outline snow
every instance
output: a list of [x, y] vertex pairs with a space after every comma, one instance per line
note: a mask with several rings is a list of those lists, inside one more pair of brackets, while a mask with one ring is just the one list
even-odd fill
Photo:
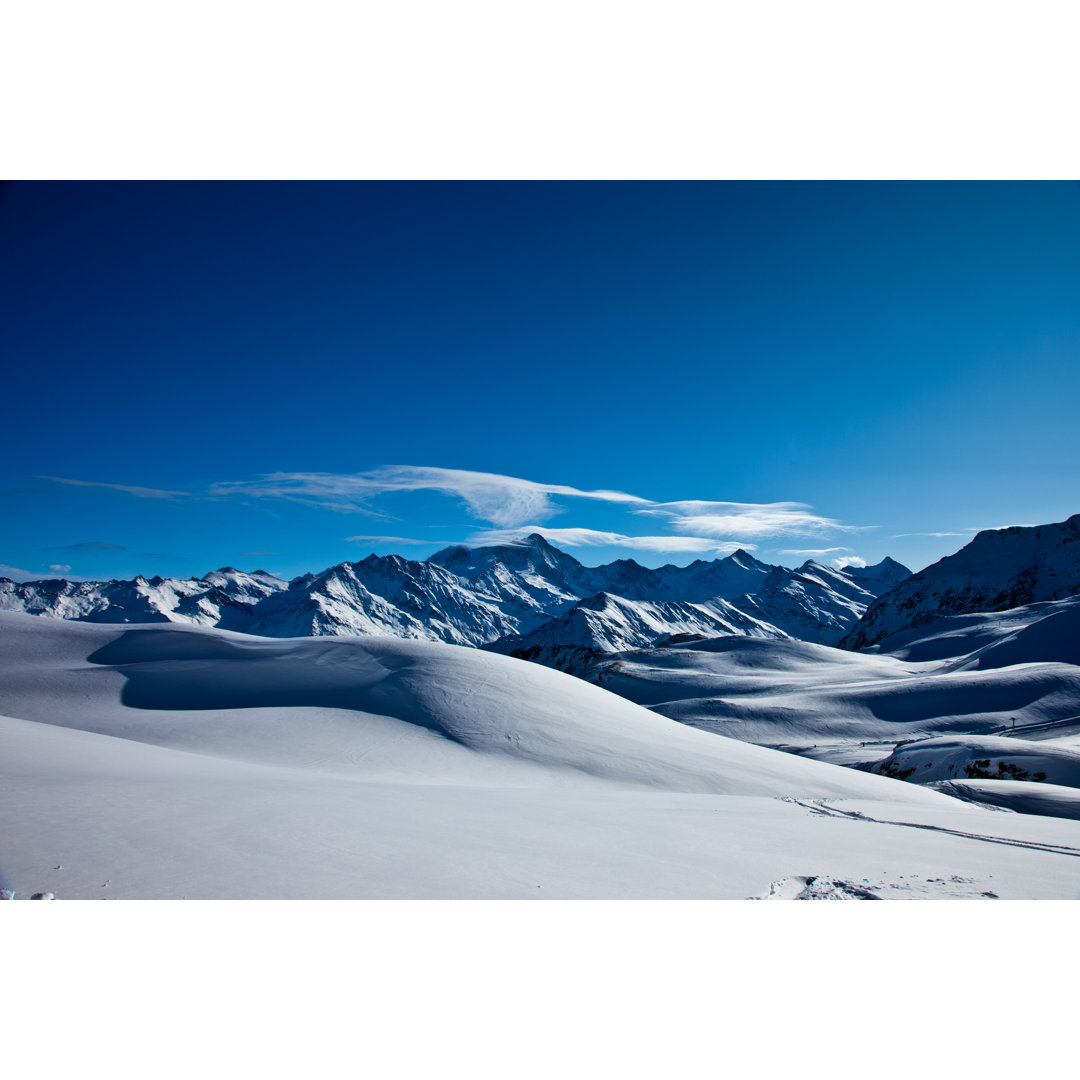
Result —
[[1080, 824], [1066, 819], [990, 811], [930, 789], [718, 737], [677, 723], [570, 676], [506, 657], [436, 642], [375, 638], [272, 639], [177, 625], [123, 627], [0, 614], [0, 811], [6, 824], [0, 883], [21, 898], [52, 891], [57, 898], [743, 898], [768, 894], [771, 883], [801, 879], [827, 893], [848, 886], [905, 897], [1075, 897], [1080, 889]]

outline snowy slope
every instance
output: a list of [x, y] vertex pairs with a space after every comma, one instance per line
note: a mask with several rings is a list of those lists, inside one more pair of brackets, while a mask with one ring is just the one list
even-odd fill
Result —
[[747, 897], [785, 891], [772, 885], [800, 877], [831, 897], [1071, 897], [1080, 891], [1080, 825], [1073, 821], [984, 811], [925, 788], [750, 746], [683, 727], [570, 677], [498, 655], [431, 642], [373, 638], [280, 640], [179, 626], [118, 627], [0, 614], [0, 813], [5, 823], [0, 883], [20, 898], [47, 889], [61, 898], [366, 897], [376, 898]]
[[939, 618], [920, 627], [899, 632], [865, 649], [863, 653], [886, 653], [904, 660], [927, 661], [955, 659], [957, 669], [986, 669], [1026, 663], [1053, 662], [1080, 665], [1080, 595], [1066, 599], [1022, 606], [1000, 612], [971, 614]]
[[1061, 523], [983, 531], [962, 549], [905, 580], [871, 604], [854, 630], [840, 643], [842, 648], [861, 649], [908, 629], [921, 627], [938, 618], [977, 612], [995, 612], [1043, 601], [1057, 600], [1080, 593], [1080, 513]]
[[[142, 627], [122, 631], [90, 625], [69, 626], [17, 616], [0, 616], [3, 654], [0, 714], [194, 750], [204, 746], [205, 733], [185, 730], [177, 713], [229, 713], [219, 723], [245, 722], [247, 710], [279, 710], [278, 719], [268, 719], [255, 747], [280, 763], [289, 752], [346, 770], [354, 767], [354, 752], [367, 744], [364, 725], [342, 761], [340, 748], [319, 747], [302, 714], [306, 708], [346, 710], [359, 716], [390, 718], [411, 744], [418, 729], [436, 736], [438, 746], [457, 759], [460, 748], [506, 763], [516, 773], [521, 764], [538, 767], [562, 784], [569, 779], [675, 790], [822, 797], [881, 793], [880, 780], [705, 734], [672, 722], [572, 677], [495, 654], [437, 643], [380, 637], [277, 640], [183, 627]], [[449, 783], [457, 771], [449, 760], [428, 775]], [[402, 766], [408, 773], [412, 746], [406, 745]], [[890, 787], [890, 793], [903, 799], [908, 787]]]

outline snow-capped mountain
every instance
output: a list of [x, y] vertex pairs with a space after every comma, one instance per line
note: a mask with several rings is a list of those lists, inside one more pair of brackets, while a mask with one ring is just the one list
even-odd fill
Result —
[[699, 604], [683, 602], [631, 600], [607, 593], [601, 593], [581, 601], [564, 614], [543, 624], [528, 634], [500, 640], [487, 647], [493, 651], [508, 653], [540, 646], [570, 646], [610, 652], [641, 648], [673, 635], [691, 635], [705, 637], [735, 634], [756, 637], [786, 639], [788, 635], [774, 626], [748, 616], [729, 602], [719, 598]]
[[877, 596], [890, 589], [900, 582], [911, 576], [911, 570], [890, 557], [886, 556], [881, 562], [875, 565], [862, 567], [856, 566], [847, 566], [842, 571], [846, 576], [852, 579], [863, 588]]
[[586, 595], [606, 592], [632, 600], [668, 600], [680, 602], [699, 603], [717, 598], [732, 601], [744, 595], [757, 593], [771, 573], [778, 570], [789, 575], [792, 571], [760, 562], [740, 548], [727, 558], [711, 561], [697, 560], [685, 567], [669, 565], [654, 569], [646, 568], [629, 559], [621, 560], [595, 568], [585, 568]]
[[878, 585], [874, 578], [864, 578], [864, 584], [855, 583], [844, 571], [835, 570], [813, 561], [808, 561], [794, 571], [781, 567], [772, 568], [757, 592], [739, 597], [734, 601], [738, 607], [760, 621], [783, 627], [788, 636], [821, 644], [833, 645], [856, 623], [877, 594], [871, 590]]
[[288, 588], [287, 583], [263, 571], [247, 573], [226, 566], [197, 579], [147, 578], [140, 576], [131, 581], [116, 580], [101, 582], [55, 579], [23, 583], [0, 577], [0, 610], [11, 610], [66, 619], [111, 623], [144, 622], [179, 622], [248, 631], [255, 606], [275, 593]]
[[862, 649], [904, 630], [923, 626], [938, 618], [971, 613], [1001, 611], [1038, 602], [1057, 600], [1080, 593], [1080, 513], [1062, 522], [1029, 527], [1020, 526], [981, 532], [964, 548], [903, 581], [871, 603], [857, 626], [840, 642], [842, 648]]
[[516, 630], [521, 620], [501, 609], [497, 596], [471, 588], [469, 582], [433, 563], [412, 561], [396, 556], [371, 556], [358, 563], [343, 563], [314, 576], [298, 579], [282, 592], [262, 604], [256, 612], [251, 632], [273, 637], [382, 635], [410, 639], [439, 640], [455, 644], [475, 646]]
[[535, 533], [518, 542], [480, 548], [450, 547], [423, 561], [374, 555], [285, 582], [260, 570], [249, 574], [228, 567], [194, 579], [137, 578], [133, 581], [73, 582], [61, 580], [21, 583], [0, 578], [0, 609], [93, 622], [178, 622], [273, 636], [377, 635], [441, 641], [476, 647], [498, 642], [497, 651], [518, 653], [523, 649], [552, 646], [607, 651], [644, 647], [674, 634], [710, 636], [733, 634], [779, 638], [795, 636], [832, 644], [854, 624], [874, 597], [878, 583], [891, 580], [899, 564], [879, 564], [858, 581], [849, 573], [808, 562], [797, 570], [764, 564], [741, 550], [723, 559], [650, 569], [629, 560], [588, 568]]

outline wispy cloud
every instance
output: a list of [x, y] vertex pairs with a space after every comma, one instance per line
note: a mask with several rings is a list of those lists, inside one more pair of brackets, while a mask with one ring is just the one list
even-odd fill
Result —
[[844, 552], [852, 550], [846, 547], [827, 547], [829, 548], [811, 549], [782, 549], [777, 552], [782, 555], [804, 556], [811, 558], [820, 558], [838, 552]]
[[[632, 512], [660, 518], [673, 529], [670, 537], [633, 537], [617, 532], [626, 546], [633, 539], [642, 550], [722, 551], [745, 545], [747, 540], [776, 536], [819, 535], [833, 531], [854, 532], [867, 527], [846, 525], [834, 519], [814, 513], [812, 507], [799, 502], [745, 503], [692, 500], [660, 502], [626, 492], [603, 489], [585, 490], [566, 485], [543, 483], [499, 474], [446, 468], [396, 465], [353, 474], [278, 472], [247, 481], [223, 482], [212, 486], [211, 495], [282, 499], [342, 512], [359, 512], [385, 518], [390, 516], [372, 503], [377, 496], [406, 491], [432, 491], [462, 499], [472, 517], [502, 529], [534, 529], [527, 522], [541, 522], [564, 510], [554, 499], [582, 499], [621, 505]], [[564, 530], [564, 543], [582, 543], [580, 530]], [[408, 538], [390, 538], [402, 543]]]
[[102, 488], [120, 491], [139, 498], [171, 499], [181, 497], [186, 497], [190, 494], [185, 492], [128, 485], [63, 478], [52, 476], [39, 475], [35, 478], [53, 481], [58, 484], [80, 487], [87, 487]]
[[[353, 474], [314, 472], [275, 472], [252, 480], [219, 482], [209, 488], [211, 498], [238, 497], [285, 500], [340, 512], [358, 512], [385, 519], [392, 516], [372, 502], [379, 496], [403, 492], [431, 491], [463, 500], [472, 518], [502, 529], [534, 528], [527, 522], [541, 522], [565, 510], [555, 499], [589, 500], [619, 505], [636, 514], [659, 518], [673, 531], [670, 537], [640, 537], [614, 532], [603, 535], [623, 537], [617, 543], [655, 551], [731, 551], [751, 540], [782, 536], [813, 536], [833, 532], [855, 532], [868, 527], [847, 525], [817, 513], [808, 504], [797, 502], [751, 503], [705, 500], [654, 501], [626, 492], [606, 489], [586, 490], [567, 485], [540, 482], [494, 473], [426, 466], [393, 465]], [[56, 477], [41, 477], [60, 484], [120, 491], [141, 498], [169, 499], [192, 496], [188, 492]], [[351, 540], [411, 544], [424, 542], [405, 537], [357, 536]], [[561, 530], [566, 544], [590, 543], [580, 538], [597, 530]], [[90, 542], [85, 546], [108, 547], [101, 542]]]
[[856, 556], [847, 556], [834, 559], [833, 563], [839, 570], [849, 566], [862, 568], [867, 566], [867, 561], [863, 558]]
[[370, 543], [394, 543], [410, 545], [432, 544], [437, 542], [430, 539], [426, 540], [393, 536], [369, 535], [356, 535], [343, 538], [345, 542]]
[[980, 530], [971, 529], [962, 531], [950, 532], [918, 532], [892, 535], [889, 539], [895, 539], [915, 537], [921, 537], [944, 538], [969, 536]]
[[96, 541], [91, 541], [67, 545], [48, 547], [41, 549], [47, 551], [70, 551], [105, 550], [111, 550], [122, 551], [127, 550], [125, 547], [106, 542]]
[[17, 582], [22, 582], [40, 579], [40, 575], [36, 575], [23, 569], [3, 564], [0, 564], [0, 576], [7, 577]]
[[706, 536], [759, 538], [784, 535], [814, 535], [834, 531], [854, 532], [866, 527], [844, 525], [834, 519], [814, 514], [806, 503], [780, 502], [763, 504], [707, 501], [678, 501], [665, 503], [655, 503], [632, 512], [666, 519], [675, 528], [688, 533]]
[[49, 564], [48, 569], [53, 572], [60, 573], [69, 571], [72, 569], [71, 565], [61, 564]]
[[754, 549], [755, 545], [746, 545], [693, 536], [634, 536], [613, 532], [583, 528], [548, 528], [537, 524], [511, 529], [484, 530], [469, 537], [468, 544], [493, 545], [515, 542], [532, 533], [538, 533], [553, 544], [573, 547], [608, 546], [663, 553], [717, 553], [728, 554], [742, 547]]
[[252, 481], [217, 483], [211, 489], [213, 494], [279, 498], [346, 512], [362, 512], [381, 517], [389, 516], [369, 504], [373, 497], [391, 492], [428, 490], [462, 498], [475, 518], [508, 528], [533, 520], [543, 520], [561, 509], [551, 501], [550, 495], [598, 500], [616, 503], [648, 505], [648, 500], [622, 492], [601, 490], [587, 491], [564, 485], [546, 484], [492, 473], [418, 466], [388, 466], [365, 473], [350, 474], [308, 473], [273, 473]]

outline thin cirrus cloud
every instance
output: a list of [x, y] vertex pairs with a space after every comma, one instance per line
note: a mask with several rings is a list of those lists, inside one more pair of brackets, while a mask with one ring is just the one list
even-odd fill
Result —
[[49, 564], [48, 569], [53, 572], [60, 573], [69, 571], [72, 569], [71, 565], [63, 564]]
[[181, 497], [186, 497], [190, 494], [185, 492], [111, 483], [81, 480], [39, 475], [36, 479], [42, 479], [69, 486], [111, 489], [129, 494], [139, 498], [171, 499]]
[[88, 541], [67, 545], [48, 547], [41, 549], [48, 551], [75, 551], [108, 550], [123, 551], [128, 549], [122, 546], [100, 541]]
[[394, 543], [410, 545], [419, 545], [432, 543], [432, 541], [394, 536], [370, 535], [356, 535], [343, 538], [345, 542], [372, 543]]
[[693, 536], [635, 536], [585, 528], [550, 529], [539, 525], [530, 525], [512, 529], [485, 530], [470, 536], [468, 544], [495, 545], [517, 542], [532, 533], [538, 533], [553, 544], [573, 547], [590, 546], [616, 546], [652, 552], [695, 553], [718, 553], [729, 554], [743, 546], [754, 550], [755, 545], [746, 545]]
[[945, 532], [923, 532], [899, 534], [894, 535], [890, 539], [896, 539], [912, 537], [925, 537], [940, 538], [963, 537], [970, 536], [977, 533], [999, 531], [1014, 528], [1029, 528], [1036, 527], [1032, 523], [1022, 524], [1000, 525], [991, 527], [971, 528], [959, 531]]
[[[500, 530], [517, 538], [529, 531], [537, 531], [568, 546], [618, 546], [652, 552], [729, 553], [740, 548], [753, 548], [752, 540], [778, 536], [815, 536], [834, 531], [853, 532], [866, 527], [850, 526], [814, 513], [811, 506], [797, 502], [751, 503], [693, 500], [660, 502], [613, 489], [586, 490], [567, 485], [543, 483], [500, 474], [427, 466], [393, 465], [353, 474], [313, 472], [278, 472], [243, 481], [218, 482], [208, 489], [209, 498], [277, 499], [339, 512], [357, 512], [384, 519], [393, 517], [373, 501], [390, 493], [430, 491], [461, 499], [473, 519], [493, 526], [472, 542], [495, 542]], [[636, 536], [629, 533], [583, 528], [546, 529], [528, 522], [541, 522], [565, 510], [555, 499], [585, 500], [619, 506], [632, 513], [657, 518], [672, 531], [668, 536]], [[117, 490], [143, 498], [191, 497], [191, 493], [52, 477], [58, 483]], [[357, 535], [346, 539], [356, 542], [430, 543], [398, 536]]]
[[830, 548], [808, 549], [781, 549], [776, 553], [784, 555], [806, 556], [810, 558], [824, 557], [834, 553], [850, 551], [852, 549], [845, 547], [828, 547]]
[[968, 536], [980, 530], [971, 529], [954, 532], [921, 532], [900, 534], [896, 534], [890, 537], [890, 539], [897, 539], [915, 537], [948, 538]]
[[530, 520], [541, 520], [561, 511], [549, 498], [556, 495], [618, 503], [648, 505], [648, 500], [622, 492], [601, 490], [587, 491], [564, 485], [545, 484], [497, 474], [433, 467], [387, 466], [364, 473], [350, 474], [309, 473], [272, 473], [253, 481], [225, 482], [212, 485], [211, 494], [278, 498], [345, 512], [361, 512], [380, 517], [390, 516], [370, 505], [375, 496], [392, 492], [429, 490], [461, 498], [475, 518], [503, 527], [514, 527]]
[[688, 539], [746, 539], [782, 535], [813, 535], [835, 530], [853, 532], [865, 527], [843, 525], [834, 519], [815, 514], [807, 504], [795, 502], [745, 503], [691, 500], [658, 502], [625, 492], [602, 489], [585, 490], [565, 485], [547, 484], [498, 474], [432, 467], [388, 466], [358, 474], [303, 473], [272, 473], [251, 481], [217, 483], [210, 489], [213, 495], [285, 499], [338, 511], [361, 512], [383, 517], [389, 516], [371, 504], [376, 496], [393, 492], [427, 490], [461, 498], [473, 517], [503, 529], [521, 529], [529, 521], [542, 521], [563, 511], [553, 500], [554, 496], [621, 504], [634, 513], [658, 517]]
[[4, 564], [0, 564], [0, 577], [7, 577], [18, 582], [36, 580], [39, 575], [34, 575], [29, 571], [16, 567]]
[[854, 532], [866, 527], [844, 525], [836, 520], [812, 513], [808, 504], [795, 502], [749, 503], [703, 501], [679, 501], [655, 504], [632, 511], [639, 514], [662, 518], [679, 530], [703, 536], [757, 538], [784, 535], [815, 535], [832, 531]]

